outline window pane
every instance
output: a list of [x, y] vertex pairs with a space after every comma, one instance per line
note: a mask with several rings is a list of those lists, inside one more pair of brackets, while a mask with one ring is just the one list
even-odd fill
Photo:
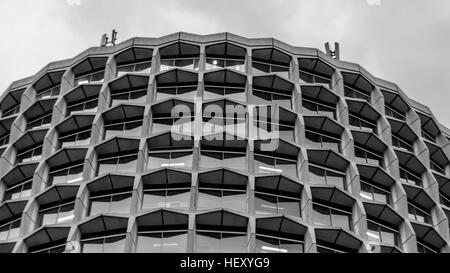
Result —
[[346, 213], [334, 210], [332, 210], [332, 216], [331, 214], [332, 221], [332, 225], [336, 227], [342, 227], [340, 228], [351, 230], [350, 222], [350, 218], [348, 214]]
[[279, 213], [290, 216], [297, 217], [301, 217], [300, 204], [300, 202], [296, 200], [279, 197], [279, 201], [278, 203], [279, 209]]
[[326, 226], [331, 226], [330, 211], [329, 209], [321, 206], [315, 205], [313, 205], [313, 222], [315, 225]]
[[244, 212], [247, 210], [247, 199], [246, 201], [247, 195], [244, 193], [238, 194], [235, 192], [231, 192], [224, 191], [222, 199], [222, 208], [227, 208], [233, 210]]
[[234, 234], [223, 234], [222, 236], [221, 245], [220, 249], [222, 253], [243, 253], [248, 252], [247, 246], [248, 242], [247, 236], [238, 235]]
[[165, 207], [165, 203], [166, 191], [152, 191], [150, 192], [145, 192], [143, 198], [142, 208], [143, 210], [148, 209], [152, 209], [156, 208]]
[[218, 235], [214, 233], [197, 233], [195, 237], [195, 252], [206, 253], [217, 253], [220, 248], [220, 235]]
[[246, 170], [247, 168], [246, 159], [245, 155], [239, 154], [237, 154], [225, 153], [224, 158], [224, 167], [236, 169], [241, 170]]
[[120, 236], [118, 237], [106, 238], [103, 250], [103, 253], [120, 253], [124, 252], [125, 240], [125, 236]]
[[161, 251], [164, 253], [185, 253], [187, 250], [187, 233], [165, 233], [162, 240], [162, 244]]
[[102, 253], [103, 245], [103, 239], [98, 239], [100, 240], [95, 240], [84, 242], [82, 245], [82, 253]]
[[122, 172], [129, 172], [133, 173], [136, 172], [137, 160], [137, 155], [131, 155], [133, 156], [128, 156], [119, 158], [119, 164], [117, 167], [118, 170]]
[[276, 197], [268, 195], [260, 194], [256, 193], [255, 196], [255, 213], [258, 214], [268, 215], [271, 214], [277, 214], [277, 202]]
[[114, 159], [102, 160], [98, 162], [99, 166], [98, 167], [98, 173], [97, 175], [99, 176], [103, 174], [108, 173], [115, 172], [117, 167], [117, 160], [115, 157]]
[[166, 199], [165, 207], [168, 208], [185, 208], [185, 209], [189, 208], [191, 193], [190, 195], [190, 190], [171, 190], [173, 191], [168, 191]]
[[126, 193], [128, 194], [124, 194], [116, 195], [112, 196], [112, 199], [110, 211], [112, 213], [121, 213], [128, 214], [130, 213], [131, 199], [131, 193]]
[[104, 197], [92, 199], [91, 204], [90, 212], [89, 215], [92, 215], [105, 213], [109, 213], [110, 209], [110, 205], [111, 197], [109, 196], [105, 197]]
[[161, 238], [162, 234], [160, 233], [154, 233], [150, 234], [139, 234], [138, 239], [136, 253], [161, 253], [161, 246], [162, 242]]
[[309, 170], [310, 178], [312, 183], [322, 184], [326, 184], [325, 173], [326, 172], [322, 169], [311, 166], [310, 165]]
[[153, 154], [149, 154], [147, 166], [147, 169], [156, 169], [160, 168], [165, 165], [169, 164], [169, 160], [170, 154], [168, 153], [151, 153]]
[[41, 212], [41, 226], [55, 224], [57, 220], [58, 214], [58, 208], [54, 209], [53, 209], [43, 212]]
[[200, 166], [203, 168], [212, 168], [224, 166], [223, 165], [222, 157], [223, 157], [222, 153], [214, 152], [202, 152], [200, 158]]

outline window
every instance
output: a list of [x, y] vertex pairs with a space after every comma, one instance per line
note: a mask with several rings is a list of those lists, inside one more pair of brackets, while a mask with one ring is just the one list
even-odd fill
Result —
[[124, 154], [126, 155], [115, 156], [104, 158], [98, 158], [97, 176], [102, 176], [100, 175], [110, 173], [117, 172], [124, 172], [135, 173], [136, 171], [138, 155], [137, 153]]
[[341, 209], [337, 209], [329, 206], [313, 202], [313, 224], [320, 226], [329, 226], [338, 227], [349, 230], [353, 230], [351, 219], [351, 212], [346, 211]]
[[169, 114], [168, 116], [164, 115], [158, 115], [155, 112], [152, 121], [152, 134], [156, 134], [168, 131], [174, 132], [174, 131], [186, 134], [192, 134], [194, 129], [194, 117], [192, 112], [189, 116], [173, 117]]
[[372, 131], [373, 133], [377, 133], [377, 127], [376, 122], [372, 121], [365, 120], [362, 118], [352, 114], [349, 114], [349, 124], [352, 126], [357, 127], [361, 129], [368, 129]]
[[75, 202], [71, 201], [63, 204], [55, 205], [57, 206], [46, 207], [42, 208], [39, 212], [38, 223], [38, 227], [42, 226], [49, 225], [71, 222], [74, 218], [74, 212]]
[[350, 87], [346, 86], [344, 86], [344, 96], [351, 98], [361, 99], [367, 101], [369, 104], [371, 99], [371, 98], [370, 94], [365, 93]]
[[32, 253], [64, 253], [65, 249], [66, 249], [66, 245], [64, 242], [64, 244], [48, 247], [42, 248], [44, 249], [34, 250], [30, 252]]
[[414, 149], [412, 144], [408, 142], [393, 134], [392, 135], [392, 144], [397, 147], [400, 148], [404, 149], [412, 153], [414, 153]]
[[[236, 106], [236, 112], [231, 112], [235, 110], [231, 110], [227, 114], [228, 109], [224, 109], [225, 114], [224, 112], [221, 117], [221, 113], [208, 112], [208, 106], [204, 109], [203, 118], [203, 127], [202, 129], [204, 134], [218, 133], [225, 132], [242, 137], [246, 137], [247, 133], [246, 122], [246, 118], [245, 113], [241, 113], [239, 109], [245, 109], [238, 106]], [[226, 108], [231, 104], [227, 104]]]
[[179, 98], [187, 99], [189, 100], [193, 100], [196, 95], [197, 91], [197, 85], [185, 85], [183, 86], [175, 86], [159, 87], [157, 88], [156, 101], [164, 100], [171, 97], [176, 96]]
[[248, 241], [247, 234], [242, 232], [211, 232], [197, 231], [195, 238], [195, 252], [216, 253], [241, 253], [248, 252], [247, 245], [248, 247]]
[[421, 133], [423, 138], [427, 140], [435, 143], [436, 141], [436, 137], [428, 132], [426, 131], [422, 128]]
[[200, 209], [225, 208], [243, 212], [247, 212], [247, 197], [246, 190], [226, 189], [221, 189], [209, 188], [200, 186], [198, 195], [197, 208]]
[[386, 105], [385, 107], [385, 111], [386, 115], [403, 121], [406, 121], [406, 118], [404, 114]]
[[102, 195], [93, 195], [90, 199], [90, 204], [89, 215], [93, 215], [107, 213], [116, 213], [129, 214], [130, 212], [132, 194], [131, 189], [130, 191], [110, 194]]
[[170, 58], [165, 59], [161, 59], [161, 62], [160, 71], [166, 71], [172, 68], [177, 67], [183, 68], [186, 69], [198, 70], [199, 68], [199, 59], [200, 58], [197, 57], [193, 58], [178, 58], [168, 59]]
[[309, 170], [310, 179], [312, 183], [318, 184], [322, 184], [334, 186], [346, 190], [346, 184], [345, 173], [340, 172], [332, 170], [322, 166], [314, 165], [310, 163]]
[[420, 176], [420, 175], [412, 173], [412, 172], [400, 166], [400, 180], [401, 178], [402, 182], [405, 182], [409, 184], [415, 185], [419, 187], [422, 187], [422, 180]]
[[300, 68], [299, 69], [299, 74], [300, 80], [306, 83], [317, 84], [322, 84], [326, 85], [331, 88], [331, 78], [328, 78], [321, 76], [308, 72], [304, 71]]
[[322, 102], [317, 101], [304, 97], [303, 96], [302, 101], [303, 112], [306, 114], [323, 115], [335, 120], [336, 120], [336, 108], [335, 106], [327, 105]]
[[280, 106], [284, 107], [287, 109], [291, 109], [292, 107], [291, 94], [285, 94], [275, 91], [276, 90], [271, 91], [254, 88], [253, 89], [253, 96], [256, 104], [266, 105], [267, 104], [276, 104]]
[[89, 98], [86, 100], [80, 102], [70, 103], [69, 104], [67, 107], [67, 116], [75, 112], [85, 112], [90, 111], [88, 112], [93, 112], [97, 111], [98, 99], [97, 97], [93, 98]]
[[124, 252], [125, 248], [125, 244], [126, 236], [124, 235], [112, 235], [114, 236], [103, 237], [92, 239], [88, 239], [82, 240], [81, 245], [81, 252], [84, 253], [120, 253]]
[[414, 220], [420, 222], [430, 224], [432, 224], [432, 221], [431, 214], [424, 209], [420, 208], [416, 205], [411, 203], [412, 202], [408, 202], [408, 217], [412, 220]]
[[8, 132], [7, 134], [1, 137], [0, 138], [0, 146], [3, 146], [8, 144], [9, 142], [10, 135]]
[[[270, 122], [263, 122], [258, 119], [254, 121], [257, 139], [265, 140], [274, 138], [278, 136], [278, 138], [292, 142], [295, 142], [295, 124], [282, 124]], [[278, 133], [278, 135], [273, 136], [274, 133]]]
[[355, 157], [356, 161], [360, 163], [374, 165], [384, 168], [384, 158], [383, 156], [378, 154], [379, 153], [372, 152], [359, 146], [355, 146]]
[[2, 118], [14, 115], [20, 113], [20, 104], [17, 105], [7, 110], [2, 114]]
[[423, 243], [419, 241], [417, 241], [417, 249], [418, 253], [438, 253], [438, 251], [430, 247], [429, 247]]
[[114, 106], [119, 104], [125, 101], [127, 102], [136, 103], [144, 103], [146, 100], [147, 90], [145, 87], [144, 89], [132, 90], [128, 90], [119, 92], [115, 92], [111, 94], [111, 106]]
[[169, 152], [150, 152], [148, 155], [147, 169], [155, 169], [168, 167], [183, 168], [192, 169], [192, 162], [193, 158], [192, 151], [171, 151]]
[[3, 201], [16, 200], [29, 197], [31, 194], [32, 184], [33, 178], [20, 182], [13, 186], [8, 188], [5, 190], [4, 199]]
[[367, 233], [369, 240], [374, 240], [381, 243], [395, 246], [399, 246], [399, 242], [400, 236], [398, 230], [382, 225], [370, 220], [367, 221], [368, 229]]
[[28, 162], [32, 161], [39, 160], [42, 158], [42, 144], [36, 146], [22, 152], [22, 151], [19, 152], [16, 157], [16, 164]]
[[246, 153], [244, 152], [224, 152], [208, 150], [202, 149], [200, 157], [200, 168], [216, 168], [220, 167], [225, 168], [231, 168], [241, 170], [247, 170]]
[[139, 232], [137, 244], [136, 253], [187, 253], [187, 232], [183, 231], [178, 232], [174, 232]]
[[52, 117], [52, 113], [49, 113], [35, 119], [30, 120], [27, 124], [27, 130], [30, 130], [37, 127], [49, 126], [51, 122]]
[[434, 160], [430, 158], [430, 168], [435, 171], [444, 175], [446, 175], [445, 166], [442, 166], [441, 164]]
[[145, 189], [141, 207], [142, 210], [152, 209], [159, 208], [170, 208], [185, 209], [189, 209], [190, 203], [190, 188], [177, 188], [175, 189]]
[[371, 200], [383, 203], [384, 204], [392, 204], [391, 194], [390, 189], [387, 189], [381, 186], [376, 186], [368, 182], [361, 180], [361, 189], [360, 196], [368, 200]]
[[152, 62], [150, 61], [145, 61], [143, 62], [133, 63], [131, 64], [121, 65], [117, 67], [117, 77], [119, 77], [125, 74], [134, 72], [145, 73], [150, 73]]
[[58, 86], [52, 87], [46, 90], [39, 92], [36, 96], [36, 100], [48, 98], [54, 96], [56, 96], [60, 94], [60, 90], [61, 86], [59, 84]]
[[78, 77], [75, 78], [75, 82], [74, 85], [75, 87], [80, 85], [83, 84], [95, 83], [99, 82], [103, 82], [104, 78], [105, 71], [103, 70], [101, 71], [100, 71], [92, 73]]
[[256, 252], [259, 253], [304, 253], [304, 242], [300, 241], [288, 239], [284, 239], [273, 237], [256, 235]]
[[339, 153], [341, 152], [340, 145], [341, 141], [339, 136], [333, 136], [325, 134], [320, 132], [314, 131], [310, 129], [306, 129], [305, 134], [307, 147], [323, 149], [329, 149]]
[[450, 208], [450, 200], [447, 196], [442, 193], [439, 194], [440, 200], [440, 202], [441, 204], [446, 206]]
[[298, 218], [302, 217], [301, 216], [301, 202], [300, 197], [296, 198], [280, 194], [270, 194], [257, 191], [255, 194], [255, 213], [258, 215], [264, 215], [281, 214]]
[[82, 130], [78, 132], [66, 134], [62, 136], [59, 139], [60, 144], [61, 142], [60, 148], [62, 148], [72, 146], [77, 146], [88, 145], [90, 142], [91, 134], [91, 130], [90, 128], [88, 129]]
[[245, 61], [244, 59], [240, 59], [224, 58], [207, 57], [206, 60], [206, 70], [221, 68], [227, 68], [237, 70], [243, 72], [245, 72]]
[[276, 157], [257, 155], [255, 155], [255, 172], [265, 174], [282, 174], [287, 175], [293, 177], [298, 177], [297, 164], [296, 160], [280, 158]]
[[0, 241], [8, 240], [18, 238], [19, 236], [20, 230], [21, 220], [20, 218], [16, 220], [14, 220], [5, 224], [0, 225]]
[[259, 72], [268, 73], [273, 73], [282, 77], [289, 78], [289, 72], [290, 68], [289, 65], [281, 65], [264, 62], [255, 60], [254, 59], [252, 63], [253, 73], [261, 73]]
[[104, 139], [106, 139], [117, 136], [140, 136], [142, 131], [143, 123], [143, 119], [144, 118], [140, 117], [139, 118], [123, 121], [116, 121], [105, 124], [105, 135]]
[[49, 186], [57, 184], [67, 184], [76, 183], [82, 181], [83, 177], [83, 163], [79, 163], [71, 166], [55, 169], [57, 170], [51, 170], [49, 174], [49, 182], [48, 184]]
[[329, 247], [328, 247], [321, 245], [317, 245], [317, 253], [344, 253], [346, 252]]
[[241, 101], [246, 101], [246, 97], [245, 88], [243, 87], [232, 87], [220, 86], [206, 85], [204, 89], [204, 93], [203, 94], [204, 100], [210, 100], [214, 99], [227, 98], [236, 100]]

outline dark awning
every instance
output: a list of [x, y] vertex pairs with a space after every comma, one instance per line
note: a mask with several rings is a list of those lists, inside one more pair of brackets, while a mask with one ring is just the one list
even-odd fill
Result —
[[151, 61], [153, 53], [153, 49], [152, 48], [132, 47], [120, 53], [115, 56], [116, 62], [118, 66], [127, 64], [132, 63], [147, 61]]
[[272, 47], [271, 48], [255, 49], [253, 50], [252, 55], [252, 59], [255, 60], [270, 63], [283, 65], [288, 66], [290, 65], [291, 57], [287, 54], [279, 50]]
[[113, 154], [121, 154], [135, 151], [136, 153], [139, 149], [139, 146], [140, 140], [136, 139], [131, 139], [120, 137], [115, 137], [101, 144], [95, 148], [96, 152], [97, 153], [99, 157], [105, 156]]
[[42, 206], [55, 203], [59, 203], [73, 199], [74, 200], [75, 200], [79, 187], [80, 186], [72, 185], [53, 185], [38, 196], [37, 195], [36, 199], [40, 206]]
[[172, 230], [187, 230], [188, 228], [189, 216], [185, 214], [180, 213], [166, 210], [160, 208], [159, 210], [144, 214], [136, 218], [136, 220], [138, 227], [138, 231], [144, 231], [157, 230], [161, 231]]
[[182, 42], [177, 42], [172, 44], [171, 44], [164, 47], [159, 50], [161, 59], [173, 58], [184, 57], [198, 57], [200, 53], [200, 47], [196, 45], [186, 43]]
[[357, 89], [366, 93], [370, 94], [375, 87], [374, 86], [370, 81], [360, 74], [350, 73], [346, 72], [342, 72], [342, 75], [344, 80], [344, 84], [350, 87]]
[[332, 150], [320, 150], [308, 149], [307, 153], [308, 155], [308, 160], [313, 163], [324, 166], [327, 166], [333, 169], [335, 169], [340, 170], [345, 172], [349, 164], [349, 161], [341, 155], [337, 153]]
[[106, 57], [88, 57], [80, 62], [75, 66], [72, 69], [73, 72], [75, 76], [76, 77], [87, 74], [91, 73], [105, 69], [106, 63], [108, 58]]
[[311, 190], [313, 199], [316, 199], [342, 206], [348, 208], [352, 208], [353, 204], [355, 203], [355, 199], [349, 195], [349, 194], [342, 190], [336, 187], [330, 188], [331, 187], [313, 186], [312, 185]]
[[229, 188], [246, 189], [247, 187], [248, 177], [242, 174], [232, 171], [225, 169], [218, 169], [201, 173], [198, 175], [199, 185], [200, 186], [216, 188]]
[[279, 217], [265, 217], [256, 219], [256, 234], [262, 234], [284, 238], [291, 239], [303, 240], [305, 234], [307, 230], [307, 227], [299, 223], [284, 216]]
[[291, 94], [294, 88], [294, 84], [287, 80], [277, 75], [270, 75], [266, 76], [259, 76], [253, 77], [253, 86], [256, 88], [260, 88], [266, 90], [277, 91], [282, 93]]
[[130, 176], [110, 174], [106, 174], [88, 183], [87, 186], [91, 194], [102, 192], [106, 192], [124, 189], [129, 188], [133, 188], [134, 182], [134, 176]]
[[91, 99], [98, 97], [99, 94], [102, 86], [102, 84], [87, 84], [85, 85], [80, 85], [74, 89], [64, 96], [66, 101], [69, 105], [74, 104], [78, 102], [87, 100], [93, 98]]
[[207, 57], [217, 57], [224, 58], [241, 59], [245, 59], [246, 51], [246, 49], [236, 45], [226, 42], [222, 42], [224, 43], [220, 43], [212, 45], [207, 46], [205, 50]]
[[230, 212], [226, 210], [217, 211], [200, 214], [196, 215], [196, 225], [197, 229], [207, 229], [207, 230], [211, 229], [227, 231], [238, 231], [247, 232], [248, 218], [241, 215]]
[[182, 171], [165, 168], [142, 176], [142, 181], [144, 188], [171, 188], [180, 186], [181, 187], [186, 187], [184, 186], [190, 187], [191, 183], [191, 173]]
[[213, 71], [214, 72], [205, 73], [204, 78], [205, 85], [215, 85], [224, 86], [241, 87], [245, 87], [247, 80], [247, 76], [244, 74], [231, 70], [225, 69], [221, 69], [223, 70]]

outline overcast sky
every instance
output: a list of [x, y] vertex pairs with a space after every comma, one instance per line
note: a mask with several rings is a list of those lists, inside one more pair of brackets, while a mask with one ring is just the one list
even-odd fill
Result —
[[441, 123], [450, 126], [450, 68], [450, 0], [294, 0], [290, 1], [274, 0], [269, 1], [259, 0], [150, 0], [0, 0], [0, 89], [2, 93], [12, 81], [34, 74], [49, 62], [72, 57], [89, 47], [98, 45], [102, 33], [117, 29], [119, 42], [136, 36], [147, 37], [157, 37], [180, 31], [201, 34], [228, 32], [248, 37], [272, 37], [293, 45], [319, 48], [323, 50], [323, 43], [338, 41], [341, 45], [341, 59], [360, 64], [375, 76], [397, 83], [410, 97], [430, 107]]

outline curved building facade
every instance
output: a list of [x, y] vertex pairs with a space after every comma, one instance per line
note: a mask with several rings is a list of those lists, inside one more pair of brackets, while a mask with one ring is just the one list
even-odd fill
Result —
[[450, 131], [439, 123], [428, 108], [408, 98], [397, 85], [375, 77], [358, 65], [338, 60], [316, 49], [294, 47], [273, 39], [250, 39], [227, 33], [204, 36], [182, 33], [158, 38], [134, 38], [114, 46], [91, 48], [71, 59], [50, 63], [35, 75], [12, 83], [0, 98], [0, 251], [17, 253], [56, 252], [247, 252], [251, 253], [394, 252], [449, 252], [450, 180]]

